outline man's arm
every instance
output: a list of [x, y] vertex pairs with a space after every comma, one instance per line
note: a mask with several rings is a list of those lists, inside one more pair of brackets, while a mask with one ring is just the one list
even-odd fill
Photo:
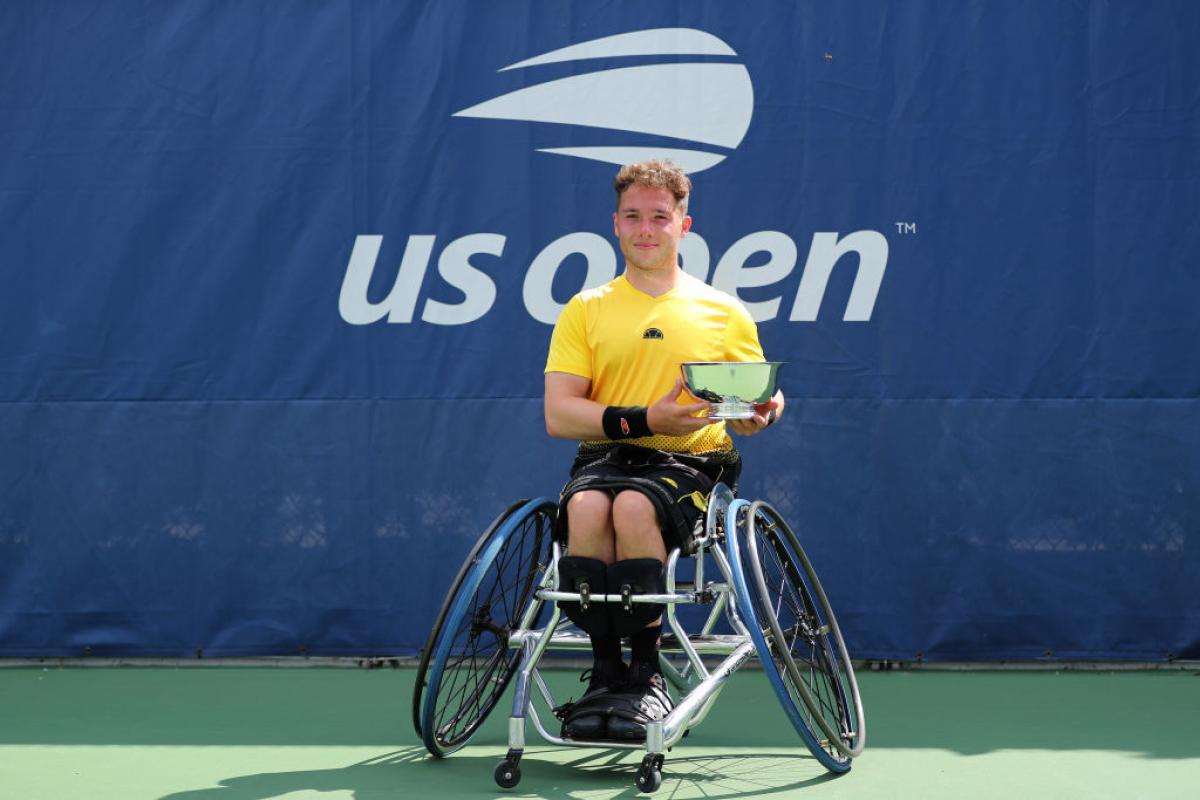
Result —
[[582, 440], [604, 438], [602, 424], [603, 406], [588, 399], [590, 380], [570, 373], [551, 372], [545, 374], [544, 412], [547, 433], [552, 437]]
[[[545, 376], [544, 410], [547, 433], [553, 437], [580, 440], [598, 440], [607, 438], [603, 425], [605, 406], [589, 399], [590, 380], [580, 376], [559, 372], [548, 372]], [[706, 402], [680, 404], [676, 402], [683, 389], [682, 379], [677, 379], [674, 388], [647, 409], [647, 422], [652, 433], [668, 435], [683, 435], [700, 429], [711, 423], [707, 418], [694, 416], [709, 409], [710, 404]]]

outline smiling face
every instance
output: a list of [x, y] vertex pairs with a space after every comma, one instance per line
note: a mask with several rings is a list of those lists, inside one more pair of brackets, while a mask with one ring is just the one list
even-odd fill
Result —
[[622, 193], [614, 219], [614, 229], [628, 268], [651, 272], [670, 270], [677, 267], [679, 242], [690, 228], [691, 220], [678, 206], [672, 193], [666, 189], [633, 184]]

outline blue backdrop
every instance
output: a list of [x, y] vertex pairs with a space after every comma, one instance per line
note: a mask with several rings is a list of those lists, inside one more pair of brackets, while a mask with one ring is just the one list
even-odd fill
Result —
[[786, 422], [745, 445], [744, 494], [770, 498], [801, 531], [858, 657], [947, 659], [1200, 657], [1200, 503], [1200, 269], [1200, 6], [1189, 2], [736, 3], [480, 4], [431, 2], [147, 3], [102, 1], [0, 4], [0, 656], [99, 655], [414, 654], [470, 541], [512, 499], [558, 491], [572, 447], [544, 435], [540, 375], [554, 315], [572, 293], [614, 275], [612, 162], [668, 152], [693, 170], [695, 189], [683, 266], [740, 296], [755, 313], [768, 357], [785, 361]]

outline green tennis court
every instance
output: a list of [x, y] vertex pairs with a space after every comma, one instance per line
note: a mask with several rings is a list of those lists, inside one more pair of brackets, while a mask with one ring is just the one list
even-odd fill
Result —
[[[492, 770], [507, 748], [503, 703], [471, 745], [443, 762], [429, 757], [411, 729], [410, 706], [413, 669], [236, 667], [12, 668], [0, 669], [0, 796], [8, 800], [255, 800], [270, 798], [379, 800], [408, 797], [633, 797], [638, 752], [543, 746], [531, 729], [519, 786], [504, 792], [492, 782]], [[1191, 798], [1200, 786], [1200, 676], [1195, 669], [1120, 671], [860, 671], [868, 724], [868, 748], [847, 775], [832, 778], [809, 754], [787, 722], [763, 675], [755, 669], [736, 674], [709, 718], [667, 756], [660, 798], [967, 798]], [[576, 692], [576, 670], [548, 671], [555, 691]]]

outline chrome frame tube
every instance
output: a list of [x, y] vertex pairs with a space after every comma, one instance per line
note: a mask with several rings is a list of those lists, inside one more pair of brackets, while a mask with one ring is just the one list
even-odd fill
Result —
[[[707, 670], [691, 642], [690, 638], [677, 620], [675, 605], [668, 605], [666, 611], [668, 625], [675, 635], [680, 646], [686, 655], [690, 666], [700, 674], [707, 676]], [[679, 555], [679, 549], [674, 549], [669, 558], [667, 574], [667, 591], [673, 593], [675, 585], [675, 572]], [[667, 661], [660, 652], [660, 665]]]
[[[724, 608], [732, 626], [739, 634], [728, 638], [738, 643], [733, 652], [736, 653], [748, 643], [753, 647], [748, 630], [736, 615], [736, 603], [728, 603], [728, 597], [732, 590], [733, 579], [730, 565], [718, 546], [710, 549], [714, 556], [714, 560], [725, 578], [725, 583], [721, 585], [719, 597], [705, 625], [705, 633], [712, 628], [718, 618], [719, 611]], [[704, 700], [702, 705], [684, 727], [684, 731], [697, 725], [705, 719], [711, 711], [720, 692], [720, 685]], [[692, 689], [693, 694], [711, 677], [712, 673], [701, 662], [697, 673], [703, 676], [700, 684]], [[729, 662], [728, 658], [717, 669], [723, 669]], [[748, 656], [744, 656], [738, 661], [738, 667]]]
[[552, 555], [551, 560], [539, 585], [534, 591], [534, 600], [530, 602], [522, 616], [519, 626], [520, 630], [527, 630], [532, 627], [545, 600], [540, 594], [548, 586], [553, 586], [557, 576], [557, 567], [561, 552], [557, 542], [552, 542]]
[[714, 584], [713, 589], [717, 596], [712, 609], [699, 635], [703, 636], [707, 636], [715, 626], [725, 608], [731, 590], [728, 584], [720, 583], [722, 584]]
[[[698, 636], [708, 636], [720, 618], [728, 601], [730, 586], [726, 583], [714, 583], [708, 588], [717, 595], [713, 606]], [[684, 665], [683, 669], [676, 673], [680, 682], [677, 686], [686, 681], [693, 666], [689, 663]], [[707, 676], [706, 668], [702, 675]]]
[[[693, 594], [688, 594], [646, 594], [630, 595], [629, 602], [636, 604], [649, 604], [672, 605], [682, 603], [696, 603]], [[539, 590], [538, 597], [543, 600], [550, 601], [559, 601], [580, 602], [582, 598], [579, 593], [550, 590]], [[619, 594], [605, 594], [603, 595], [589, 595], [589, 602], [620, 604], [624, 602], [623, 596]]]
[[524, 718], [510, 717], [509, 722], [509, 750], [516, 749], [523, 750], [525, 746], [525, 735]]
[[[711, 552], [720, 570], [726, 579], [727, 585], [726, 597], [732, 593], [733, 580], [732, 569], [724, 553], [718, 548], [712, 548]], [[733, 629], [742, 636], [749, 637], [749, 631], [737, 611], [737, 603], [727, 603], [725, 607], [726, 617]]]
[[664, 657], [660, 651], [659, 665], [664, 677], [678, 692], [682, 693], [689, 690], [690, 686], [685, 676], [690, 669], [690, 663], [684, 665], [684, 670], [682, 671], [676, 668], [668, 659]]
[[[699, 722], [699, 714], [706, 711], [720, 690], [731, 676], [750, 656], [754, 650], [754, 642], [747, 640], [718, 666], [675, 707], [662, 722], [662, 743], [667, 747], [672, 747], [690, 727]], [[649, 751], [649, 736], [646, 747]], [[659, 750], [651, 752], [663, 752]]]
[[[688, 642], [699, 655], [728, 655], [738, 647], [748, 634], [711, 635], [707, 641], [699, 642]], [[566, 632], [555, 632], [548, 643], [546, 649], [555, 651], [590, 652], [591, 648], [590, 640], [587, 636], [568, 628]], [[537, 629], [529, 631], [514, 631], [510, 636], [510, 648], [515, 649], [522, 646], [528, 641], [536, 642], [542, 636], [546, 629]], [[671, 645], [660, 648], [663, 653], [687, 655], [681, 646]]]
[[[535, 637], [524, 637], [520, 644], [524, 652], [518, 673], [514, 693], [511, 720], [523, 720], [530, 705], [529, 686], [532, 675], [537, 674], [537, 665], [551, 639], [561, 613], [559, 608], [555, 604], [549, 624]], [[510, 743], [513, 737], [511, 721], [510, 723]], [[510, 637], [510, 647], [513, 645]], [[513, 747], [519, 746], [510, 744]]]

